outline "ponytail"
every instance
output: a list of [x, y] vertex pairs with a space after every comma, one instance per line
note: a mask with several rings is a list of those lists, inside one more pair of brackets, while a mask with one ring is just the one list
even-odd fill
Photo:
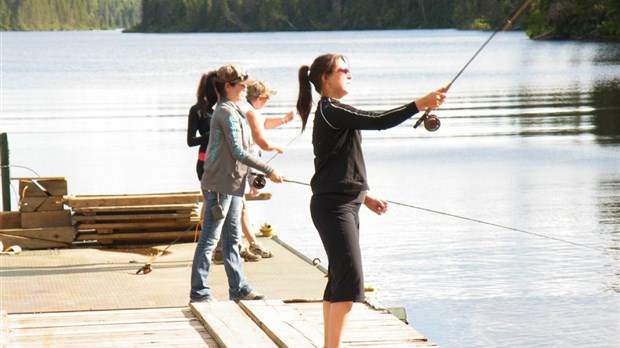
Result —
[[201, 104], [206, 102], [207, 109], [212, 110], [214, 105], [218, 102], [218, 96], [215, 88], [214, 81], [217, 75], [217, 71], [211, 71], [205, 74], [202, 74], [196, 94], [197, 99], [197, 103]]
[[305, 65], [300, 67], [298, 75], [299, 83], [299, 93], [297, 103], [297, 110], [301, 118], [302, 122], [302, 132], [304, 131], [309, 115], [312, 105], [312, 93], [311, 88], [310, 81], [308, 77], [309, 70], [309, 66]]
[[201, 76], [198, 87], [196, 93], [197, 103], [202, 103], [206, 101], [206, 90], [207, 76], [208, 75], [203, 73]]
[[339, 60], [343, 60], [345, 63], [349, 63], [346, 57], [342, 55], [332, 54], [324, 54], [316, 58], [311, 66], [304, 65], [300, 67], [298, 76], [300, 88], [297, 103], [297, 110], [302, 120], [302, 133], [305, 128], [312, 105], [312, 97], [311, 84], [314, 85], [316, 92], [321, 93], [322, 87], [322, 78], [324, 74], [331, 73], [337, 65]]
[[215, 88], [215, 80], [217, 76], [217, 71], [213, 70], [208, 73], [207, 75], [205, 87], [205, 95], [207, 102], [208, 109], [212, 110], [214, 105], [218, 102], [218, 95]]

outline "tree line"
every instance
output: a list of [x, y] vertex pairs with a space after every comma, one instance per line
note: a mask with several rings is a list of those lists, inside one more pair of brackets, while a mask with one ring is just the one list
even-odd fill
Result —
[[[149, 32], [167, 32], [171, 31], [188, 32], [289, 31], [434, 28], [485, 29], [498, 29], [525, 0], [329, 0], [142, 0], [142, 22], [131, 30]], [[526, 29], [530, 37], [565, 39], [599, 39], [620, 40], [620, 0], [535, 0], [519, 20], [513, 25], [513, 29]]]
[[[391, 29], [440, 28], [475, 29], [491, 30], [501, 27], [514, 11], [525, 0], [0, 0], [0, 30], [68, 30], [126, 28], [130, 31], [143, 32], [232, 32]], [[527, 30], [529, 37], [565, 39], [597, 39], [620, 40], [620, 0], [535, 0], [511, 28]]]
[[133, 27], [139, 23], [142, 15], [142, 0], [0, 0], [0, 30], [18, 30], [22, 31], [41, 30], [81, 30], [127, 28]]

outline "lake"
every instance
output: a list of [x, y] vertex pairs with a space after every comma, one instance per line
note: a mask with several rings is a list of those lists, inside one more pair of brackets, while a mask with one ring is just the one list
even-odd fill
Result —
[[[391, 201], [388, 213], [380, 217], [361, 209], [361, 240], [367, 284], [379, 289], [379, 299], [388, 306], [406, 308], [410, 324], [442, 347], [619, 347], [620, 335], [620, 43], [530, 41], [523, 32], [499, 33], [454, 83], [443, 106], [435, 112], [443, 123], [437, 132], [411, 128], [415, 118], [391, 130], [363, 132], [363, 144], [372, 193]], [[194, 168], [197, 149], [186, 147], [187, 112], [193, 103], [200, 74], [231, 62], [246, 68], [251, 78], [267, 80], [278, 92], [265, 109], [266, 116], [278, 116], [294, 108], [297, 95], [297, 69], [324, 52], [342, 53], [349, 57], [353, 81], [345, 102], [364, 109], [382, 110], [398, 106], [450, 82], [489, 36], [490, 32], [441, 30], [268, 33], [128, 34], [117, 31], [54, 32], [2, 32], [1, 131], [8, 133], [12, 176], [66, 176], [70, 194], [118, 194], [198, 191]], [[283, 155], [263, 154], [285, 176], [299, 183], [267, 184], [273, 200], [249, 203], [255, 226], [269, 222], [279, 237], [311, 258], [327, 260], [309, 215], [309, 181], [313, 173], [311, 128], [300, 135], [300, 120], [267, 132], [271, 139], [289, 146]], [[14, 210], [17, 205], [16, 181], [11, 193]]]

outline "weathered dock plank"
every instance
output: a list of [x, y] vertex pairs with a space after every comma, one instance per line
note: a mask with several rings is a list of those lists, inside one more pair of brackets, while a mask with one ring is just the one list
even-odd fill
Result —
[[203, 346], [219, 348], [218, 344], [188, 308], [164, 308], [159, 309], [124, 310], [106, 311], [45, 313], [37, 314], [15, 314], [10, 316], [8, 325], [11, 339], [11, 347], [86, 347], [92, 348], [103, 347], [158, 347], [192, 347]]
[[[241, 301], [239, 306], [281, 347], [322, 347], [323, 341], [323, 331], [322, 302], [286, 302], [274, 300], [268, 301]], [[346, 346], [383, 347], [422, 347], [435, 346], [416, 330], [400, 321], [386, 310], [373, 309], [362, 303], [355, 303], [351, 312], [344, 335], [343, 342]]]
[[7, 348], [11, 346], [10, 339], [10, 333], [8, 323], [8, 315], [6, 311], [4, 310], [0, 310], [0, 347], [3, 348]]
[[252, 321], [235, 302], [229, 301], [222, 302], [200, 303], [191, 303], [190, 307], [192, 311], [200, 320], [205, 327], [222, 348], [251, 347], [263, 348], [278, 347], [263, 330]]
[[[268, 301], [241, 301], [240, 306], [280, 347], [288, 347], [311, 348], [323, 346], [323, 330], [321, 324], [317, 327], [315, 315], [308, 313], [303, 313], [288, 305], [281, 301], [273, 300]], [[321, 303], [314, 303], [314, 306], [321, 306]]]
[[172, 204], [182, 204], [199, 203], [201, 195], [195, 191], [194, 193], [155, 194], [127, 195], [82, 195], [65, 198], [65, 203], [75, 209], [86, 207], [105, 206], [130, 206]]

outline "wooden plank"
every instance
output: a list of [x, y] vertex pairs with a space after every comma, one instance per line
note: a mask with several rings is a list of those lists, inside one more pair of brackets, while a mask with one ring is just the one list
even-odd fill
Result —
[[229, 301], [220, 301], [222, 302], [200, 303], [190, 303], [190, 307], [192, 311], [221, 347], [229, 347], [233, 348], [240, 347], [278, 347], [248, 316], [247, 317], [235, 302]]
[[10, 338], [8, 320], [8, 316], [6, 311], [0, 309], [0, 348], [6, 348], [11, 347], [11, 342]]
[[98, 310], [66, 312], [29, 313], [25, 314], [11, 314], [11, 328], [17, 328], [62, 327], [78, 325], [121, 324], [140, 321], [149, 318], [149, 321], [160, 322], [165, 322], [180, 318], [197, 319], [188, 307], [171, 307], [169, 308], [129, 309], [109, 310]]
[[22, 212], [49, 211], [58, 211], [63, 210], [63, 196], [27, 196], [21, 198], [19, 204], [19, 210]]
[[76, 229], [72, 226], [67, 227], [43, 228], [19, 229], [3, 229], [1, 233], [3, 234], [33, 239], [64, 243], [68, 244], [73, 242], [76, 234]]
[[[241, 301], [240, 305], [263, 329], [280, 347], [320, 347], [323, 341], [322, 314], [322, 304], [309, 302], [298, 303], [294, 302], [285, 303], [281, 301]], [[405, 324], [386, 310], [375, 310], [362, 303], [355, 303], [352, 309], [343, 338], [344, 346], [408, 347], [425, 347], [434, 345], [418, 332]]]
[[182, 241], [193, 241], [195, 238], [195, 234], [193, 230], [187, 231], [175, 231], [153, 232], [118, 233], [107, 234], [87, 233], [78, 233], [78, 234], [75, 240], [79, 241], [96, 240], [100, 242], [109, 241], [131, 241], [135, 242], [140, 241], [151, 241], [158, 240], [170, 241], [176, 239], [179, 235], [184, 234], [184, 237], [181, 238]]
[[38, 327], [35, 329], [27, 328], [13, 329], [12, 337], [16, 338], [22, 336], [36, 337], [55, 336], [91, 335], [99, 333], [104, 334], [145, 331], [148, 322], [148, 330], [159, 331], [178, 330], [190, 327], [196, 329], [203, 329], [202, 325], [198, 319], [191, 320], [185, 319], [181, 320], [153, 321], [148, 318], [143, 318], [132, 321], [126, 321], [120, 324], [112, 323], [105, 321], [92, 325], [77, 324], [71, 326], [71, 330], [67, 330], [67, 326]]
[[152, 220], [180, 220], [178, 221], [188, 220], [192, 217], [191, 213], [168, 213], [164, 214], [122, 214], [100, 215], [82, 215], [74, 214], [72, 218], [74, 222], [95, 221], [142, 221], [146, 222]]
[[65, 203], [73, 208], [78, 208], [100, 206], [110, 206], [149, 205], [172, 204], [181, 204], [198, 203], [201, 195], [197, 193], [172, 193], [168, 194], [136, 195], [121, 195], [99, 196], [83, 196], [69, 197], [65, 199]]
[[270, 192], [260, 192], [258, 195], [254, 196], [253, 196], [248, 193], [247, 192], [244, 196], [247, 201], [258, 200], [268, 200], [272, 198], [272, 193]]
[[63, 210], [64, 206], [63, 201], [63, 197], [61, 196], [50, 196], [42, 202], [42, 204], [38, 207], [37, 207], [36, 211], [58, 211]]
[[[90, 347], [151, 347], [155, 345], [166, 347], [176, 347], [180, 346], [193, 347], [203, 347], [205, 343], [210, 341], [210, 336], [207, 330], [199, 323], [193, 324], [188, 327], [169, 327], [156, 325], [147, 322], [135, 324], [126, 324], [122, 326], [102, 326], [102, 329], [89, 332], [74, 332], [75, 327], [71, 327], [43, 336], [12, 336], [13, 346], [24, 347]], [[218, 347], [212, 340], [208, 347]]]
[[78, 198], [89, 198], [110, 197], [133, 197], [137, 196], [146, 197], [154, 197], [174, 195], [192, 195], [197, 197], [201, 197], [201, 193], [197, 191], [191, 191], [189, 192], [178, 192], [156, 193], [140, 193], [118, 194], [80, 194], [72, 196]]
[[43, 180], [64, 180], [67, 178], [63, 177], [48, 177], [40, 176], [36, 176], [34, 177], [11, 177], [11, 180], [30, 180], [34, 179]]
[[193, 313], [186, 307], [173, 308], [97, 311], [64, 312], [29, 314], [16, 314], [10, 315], [13, 342], [14, 346], [25, 347], [56, 346], [61, 347], [115, 347], [119, 346], [144, 347], [219, 347]]
[[46, 337], [43, 345], [42, 339], [38, 337], [28, 339], [24, 338], [19, 340], [19, 344], [14, 347], [27, 348], [56, 347], [67, 348], [108, 348], [121, 347], [144, 348], [168, 348], [173, 347], [178, 348], [182, 347], [193, 348], [200, 347], [219, 348], [219, 346], [209, 335], [204, 329], [204, 333], [199, 331], [179, 330], [152, 331], [147, 329], [145, 332], [135, 332], [123, 334], [114, 333], [113, 335], [107, 334], [80, 335], [56, 337]]
[[21, 217], [21, 224], [22, 228], [31, 228], [54, 227], [72, 226], [71, 212], [68, 210], [61, 210], [63, 211], [51, 212], [22, 212]]
[[49, 196], [42, 186], [35, 184], [31, 179], [19, 180], [19, 198], [28, 197], [45, 197]]
[[53, 196], [63, 196], [68, 194], [67, 180], [63, 179], [60, 180], [56, 179], [37, 178], [31, 180], [35, 181], [45, 189], [48, 195]]
[[46, 196], [29, 196], [21, 197], [19, 203], [19, 211], [22, 212], [32, 212], [36, 211], [38, 207], [42, 205], [48, 198], [48, 196], [44, 195]]
[[34, 178], [19, 178], [19, 189], [20, 197], [35, 196], [63, 196], [67, 194], [67, 181], [63, 178], [53, 178], [38, 177]]
[[29, 250], [55, 248], [64, 248], [68, 246], [68, 244], [64, 243], [38, 239], [29, 238], [4, 234], [2, 230], [0, 233], [0, 241], [6, 246], [11, 246], [16, 245], [20, 246], [23, 250]]
[[21, 213], [19, 212], [0, 212], [0, 230], [4, 229], [21, 228]]
[[168, 229], [172, 228], [176, 229], [194, 227], [198, 224], [198, 221], [190, 220], [186, 221], [164, 221], [142, 222], [119, 222], [85, 223], [79, 223], [79, 230], [102, 229], [124, 230], [149, 229]]
[[150, 205], [115, 206], [105, 206], [83, 207], [74, 208], [73, 211], [77, 213], [105, 213], [126, 212], [161, 211], [182, 212], [195, 210], [199, 207], [197, 203], [190, 204], [172, 204]]
[[[311, 348], [318, 347], [322, 347], [323, 341], [323, 335], [322, 328], [317, 329], [317, 325], [312, 323], [321, 319], [316, 319], [308, 321], [305, 314], [279, 300], [267, 300], [265, 301], [240, 301], [239, 305], [267, 334], [280, 347], [297, 347], [301, 348], [306, 347]], [[315, 304], [315, 306], [322, 306], [322, 304]]]

